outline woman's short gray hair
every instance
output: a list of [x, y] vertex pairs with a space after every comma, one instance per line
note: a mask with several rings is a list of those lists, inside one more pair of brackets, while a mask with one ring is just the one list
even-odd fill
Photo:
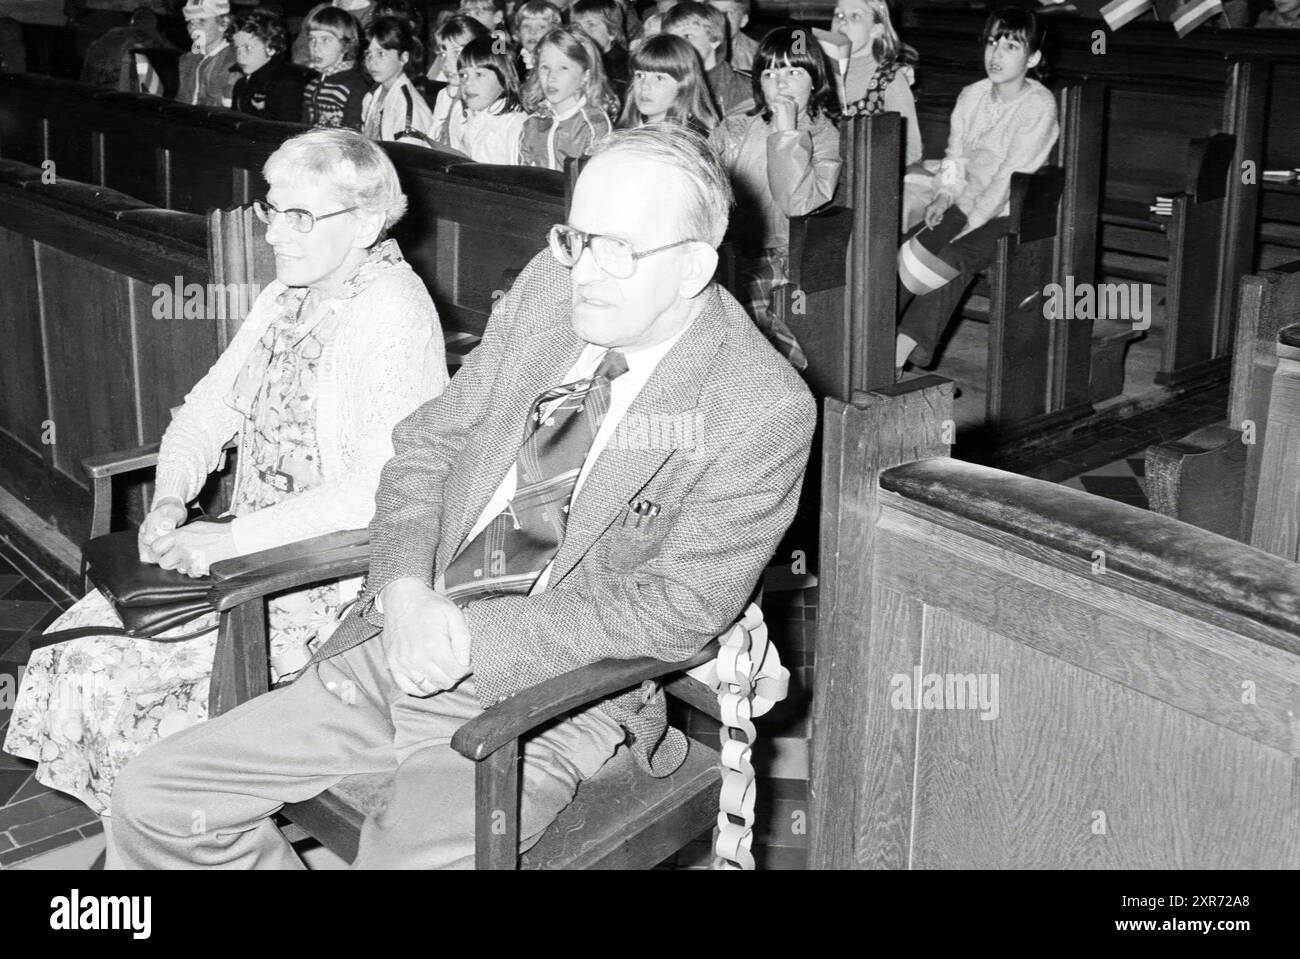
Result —
[[729, 178], [713, 150], [703, 137], [677, 121], [660, 121], [629, 129], [617, 130], [601, 140], [593, 151], [593, 157], [612, 152], [628, 153], [644, 159], [668, 165], [678, 173], [687, 190], [682, 209], [682, 227], [687, 237], [706, 241], [715, 248], [720, 245], [727, 229], [733, 194]]
[[268, 184], [306, 182], [318, 184], [347, 207], [356, 207], [366, 213], [383, 214], [385, 231], [400, 220], [407, 208], [407, 200], [400, 186], [395, 168], [385, 152], [369, 139], [353, 131], [337, 129], [316, 129], [287, 140], [268, 159], [262, 172]]

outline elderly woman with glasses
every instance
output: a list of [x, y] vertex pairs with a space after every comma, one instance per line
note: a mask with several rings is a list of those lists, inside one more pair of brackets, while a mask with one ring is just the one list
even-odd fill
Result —
[[[447, 385], [442, 332], [430, 295], [386, 233], [407, 206], [391, 162], [378, 147], [353, 131], [316, 130], [287, 141], [265, 164], [268, 198], [255, 206], [275, 255], [276, 279], [261, 292], [231, 343], [178, 409], [161, 442], [153, 503], [139, 531], [140, 559], [199, 577], [213, 563], [334, 531], [366, 527], [372, 516], [381, 468], [391, 456], [394, 425]], [[171, 631], [179, 636], [212, 626], [199, 637], [164, 644], [111, 635], [78, 639], [36, 650], [28, 664], [4, 745], [7, 752], [39, 762], [36, 778], [106, 814], [117, 771], [146, 745], [207, 718], [208, 689], [216, 642], [215, 613], [209, 623], [190, 623]], [[272, 600], [269, 615], [272, 683], [286, 679], [306, 666], [315, 648], [334, 630], [340, 610], [358, 593], [358, 579], [310, 588]], [[238, 442], [237, 471], [227, 522], [187, 521], [189, 508], [232, 438]], [[94, 590], [49, 627], [121, 626], [109, 601]]]

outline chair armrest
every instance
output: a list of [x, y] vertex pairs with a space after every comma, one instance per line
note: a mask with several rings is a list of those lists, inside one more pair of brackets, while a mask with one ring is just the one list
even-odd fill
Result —
[[106, 478], [125, 473], [143, 469], [156, 465], [160, 444], [156, 442], [134, 448], [89, 456], [82, 460], [83, 469], [92, 480]]
[[479, 761], [538, 726], [570, 711], [637, 685], [645, 681], [685, 670], [709, 661], [717, 655], [718, 644], [715, 639], [690, 659], [673, 663], [649, 657], [630, 659], [606, 659], [571, 671], [518, 692], [460, 727], [452, 738], [452, 747], [463, 756]]
[[225, 611], [266, 595], [323, 581], [364, 574], [369, 565], [368, 529], [336, 532], [217, 563], [210, 569], [214, 582], [209, 592], [209, 598], [216, 610]]

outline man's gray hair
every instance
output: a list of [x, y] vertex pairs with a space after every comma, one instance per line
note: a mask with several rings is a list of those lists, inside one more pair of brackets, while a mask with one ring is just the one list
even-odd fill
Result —
[[682, 225], [686, 238], [701, 240], [716, 248], [720, 245], [727, 229], [733, 194], [729, 178], [715, 153], [704, 138], [679, 122], [661, 121], [630, 129], [616, 130], [598, 143], [592, 153], [593, 158], [607, 153], [620, 152], [667, 165], [678, 173], [686, 189]]

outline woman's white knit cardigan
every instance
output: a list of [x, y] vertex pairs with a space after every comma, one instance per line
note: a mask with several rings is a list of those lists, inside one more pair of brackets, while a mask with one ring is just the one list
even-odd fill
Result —
[[[234, 543], [241, 556], [330, 532], [367, 527], [372, 517], [381, 469], [393, 454], [391, 436], [394, 425], [423, 403], [441, 393], [447, 382], [444, 341], [435, 307], [420, 277], [403, 261], [377, 270], [358, 292], [321, 304], [336, 311], [340, 320], [335, 337], [324, 349], [318, 371], [316, 423], [322, 481], [318, 486], [231, 522]], [[277, 311], [276, 299], [287, 287], [276, 280], [260, 293], [244, 323], [216, 363], [188, 394], [164, 434], [159, 455], [154, 503], [166, 496], [176, 496], [188, 503], [201, 489], [208, 475], [218, 467], [221, 447], [241, 430], [244, 416], [230, 404], [231, 389], [253, 346], [259, 341]]]

